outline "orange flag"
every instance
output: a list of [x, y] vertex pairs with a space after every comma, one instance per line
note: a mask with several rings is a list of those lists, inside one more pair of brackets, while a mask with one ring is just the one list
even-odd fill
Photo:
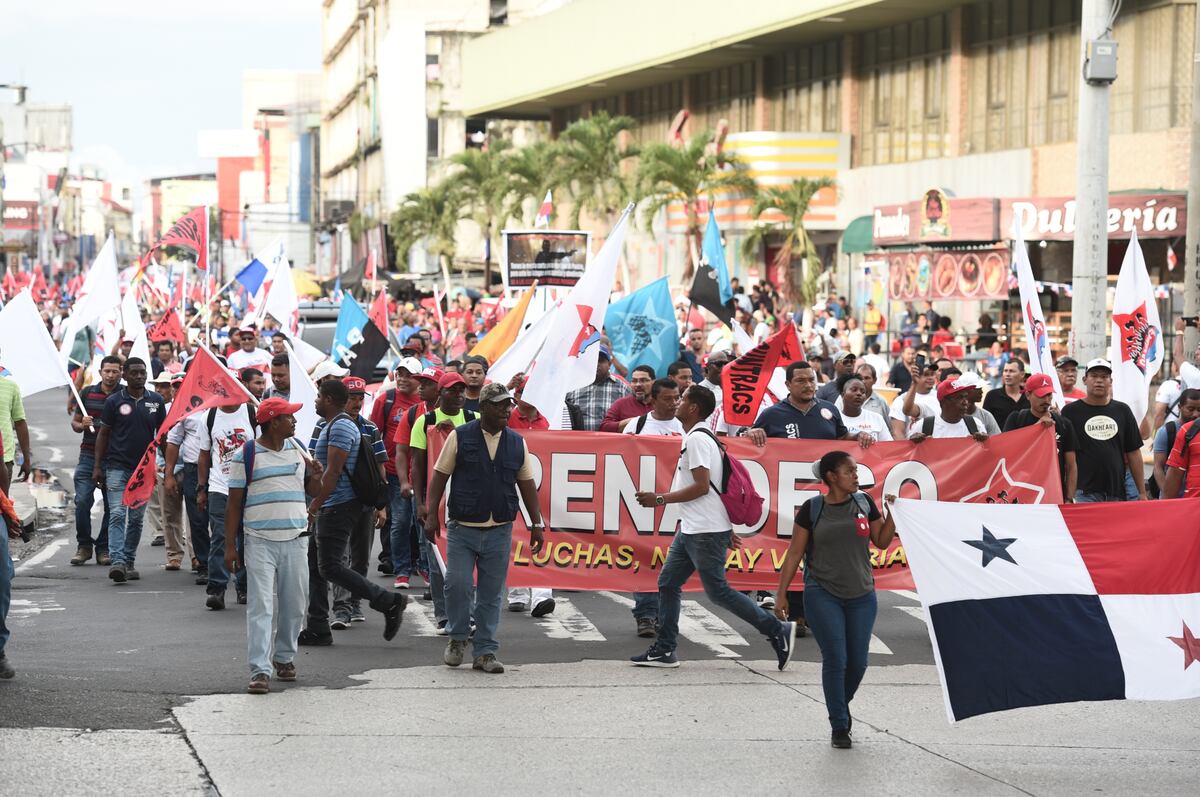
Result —
[[528, 307], [537, 286], [536, 280], [531, 287], [527, 289], [515, 307], [504, 316], [477, 344], [469, 354], [485, 357], [489, 364], [495, 363], [500, 356], [511, 347], [516, 340], [523, 326]]

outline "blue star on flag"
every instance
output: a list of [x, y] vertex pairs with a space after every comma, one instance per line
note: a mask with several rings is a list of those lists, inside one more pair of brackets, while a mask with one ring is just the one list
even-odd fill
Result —
[[1007, 549], [1017, 538], [996, 538], [986, 526], [982, 528], [983, 540], [963, 540], [964, 543], [983, 552], [981, 567], [986, 567], [994, 559], [999, 558], [1016, 565], [1017, 564]]

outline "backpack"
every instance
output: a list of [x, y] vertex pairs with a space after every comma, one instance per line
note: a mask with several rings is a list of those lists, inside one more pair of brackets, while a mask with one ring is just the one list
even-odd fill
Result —
[[645, 414], [647, 415], [643, 415], [638, 418], [635, 424], [635, 430], [634, 434], [640, 435], [646, 426], [647, 420], [649, 413]]
[[[374, 440], [370, 435], [363, 433], [360, 428], [358, 454], [355, 465], [349, 475], [349, 480], [356, 499], [365, 505], [378, 509], [384, 509], [389, 503], [389, 491], [387, 482], [381, 477], [374, 455]], [[342, 413], [334, 418], [324, 429], [324, 433], [327, 437], [334, 422], [341, 417], [354, 421], [348, 414]], [[367, 467], [362, 467], [362, 463], [367, 463]]]
[[[426, 433], [428, 436], [428, 430], [436, 426], [436, 410], [430, 410], [423, 416], [425, 420]], [[470, 422], [476, 420], [476, 414], [471, 410], [465, 408], [462, 410], [464, 417], [464, 423]]]
[[723, 468], [723, 485], [719, 488], [710, 481], [710, 485], [718, 492], [719, 497], [727, 512], [729, 519], [733, 524], [750, 525], [757, 523], [761, 517], [764, 498], [756, 491], [749, 473], [743, 463], [734, 456], [729, 455], [715, 434], [705, 426], [699, 425], [695, 428], [712, 437], [721, 452]]
[[[928, 416], [923, 419], [922, 423], [921, 432], [927, 437], [932, 436], [936, 420], [935, 416]], [[969, 434], [973, 436], [979, 433], [979, 429], [973, 416], [969, 415], [965, 415], [963, 419], [967, 427]]]
[[[212, 432], [214, 427], [216, 414], [218, 408], [214, 407], [209, 409], [206, 415], [206, 428], [211, 441]], [[258, 425], [254, 413], [248, 411], [249, 421], [253, 433], [257, 431]], [[250, 437], [253, 439], [253, 435]]]
[[[823, 511], [825, 494], [819, 494], [810, 500], [810, 532], [814, 529]], [[870, 511], [870, 504], [865, 494], [860, 491], [852, 494], [851, 496], [857, 505], [861, 513], [865, 517], [869, 517]]]

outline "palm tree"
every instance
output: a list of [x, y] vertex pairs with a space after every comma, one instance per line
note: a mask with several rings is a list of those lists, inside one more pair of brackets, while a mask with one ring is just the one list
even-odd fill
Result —
[[393, 239], [397, 253], [403, 258], [414, 244], [424, 240], [429, 251], [437, 256], [447, 292], [450, 284], [450, 265], [455, 252], [455, 238], [457, 223], [464, 215], [464, 199], [451, 181], [443, 180], [428, 187], [406, 195], [389, 220], [389, 231]]
[[629, 181], [622, 173], [622, 165], [629, 159], [637, 155], [637, 147], [621, 145], [621, 134], [636, 127], [635, 119], [627, 116], [611, 117], [607, 112], [599, 111], [588, 117], [575, 121], [564, 130], [559, 138], [561, 150], [560, 184], [567, 186], [571, 200], [571, 225], [575, 230], [580, 227], [581, 214], [585, 211], [593, 218], [613, 221], [616, 215], [628, 202], [633, 192]]
[[[663, 143], [651, 143], [642, 152], [637, 176], [638, 198], [650, 200], [642, 207], [643, 223], [648, 229], [658, 211], [675, 202], [683, 202], [687, 215], [687, 234], [695, 243], [695, 250], [699, 252], [702, 245], [702, 230], [700, 222], [699, 201], [703, 193], [711, 196], [713, 191], [728, 190], [750, 194], [756, 191], [756, 183], [748, 174], [746, 165], [734, 155], [716, 151], [710, 147], [713, 131], [705, 131], [678, 147]], [[685, 281], [691, 278], [695, 268], [690, 246], [688, 266], [684, 276]]]
[[[785, 298], [799, 301], [800, 306], [811, 305], [815, 299], [817, 282], [820, 273], [818, 253], [804, 225], [804, 218], [815, 195], [824, 188], [836, 188], [836, 182], [827, 177], [815, 179], [798, 178], [788, 185], [766, 187], [759, 192], [750, 211], [751, 218], [756, 220], [769, 209], [778, 210], [785, 218], [780, 222], [757, 222], [743, 243], [743, 253], [750, 257], [757, 257], [767, 237], [776, 234], [784, 234], [784, 241], [775, 260], [781, 279], [781, 289]], [[802, 268], [798, 274], [791, 267], [796, 257], [801, 258]]]
[[507, 200], [511, 191], [506, 164], [511, 146], [508, 140], [491, 138], [486, 149], [469, 149], [452, 157], [451, 162], [459, 167], [447, 178], [460, 193], [470, 213], [486, 241], [484, 286], [490, 291], [491, 285], [492, 259], [494, 236], [507, 219], [508, 208]]
[[530, 145], [514, 150], [505, 162], [505, 168], [509, 178], [510, 204], [505, 217], [527, 219], [524, 213], [525, 203], [531, 200], [535, 218], [546, 193], [558, 188], [562, 183], [561, 164], [562, 154], [558, 142], [540, 141]]

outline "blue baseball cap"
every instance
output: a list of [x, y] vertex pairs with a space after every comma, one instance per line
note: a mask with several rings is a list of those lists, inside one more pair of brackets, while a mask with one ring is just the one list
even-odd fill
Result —
[[599, 354], [605, 358], [611, 361], [612, 358], [610, 349], [606, 346], [602, 344], [599, 347]]

